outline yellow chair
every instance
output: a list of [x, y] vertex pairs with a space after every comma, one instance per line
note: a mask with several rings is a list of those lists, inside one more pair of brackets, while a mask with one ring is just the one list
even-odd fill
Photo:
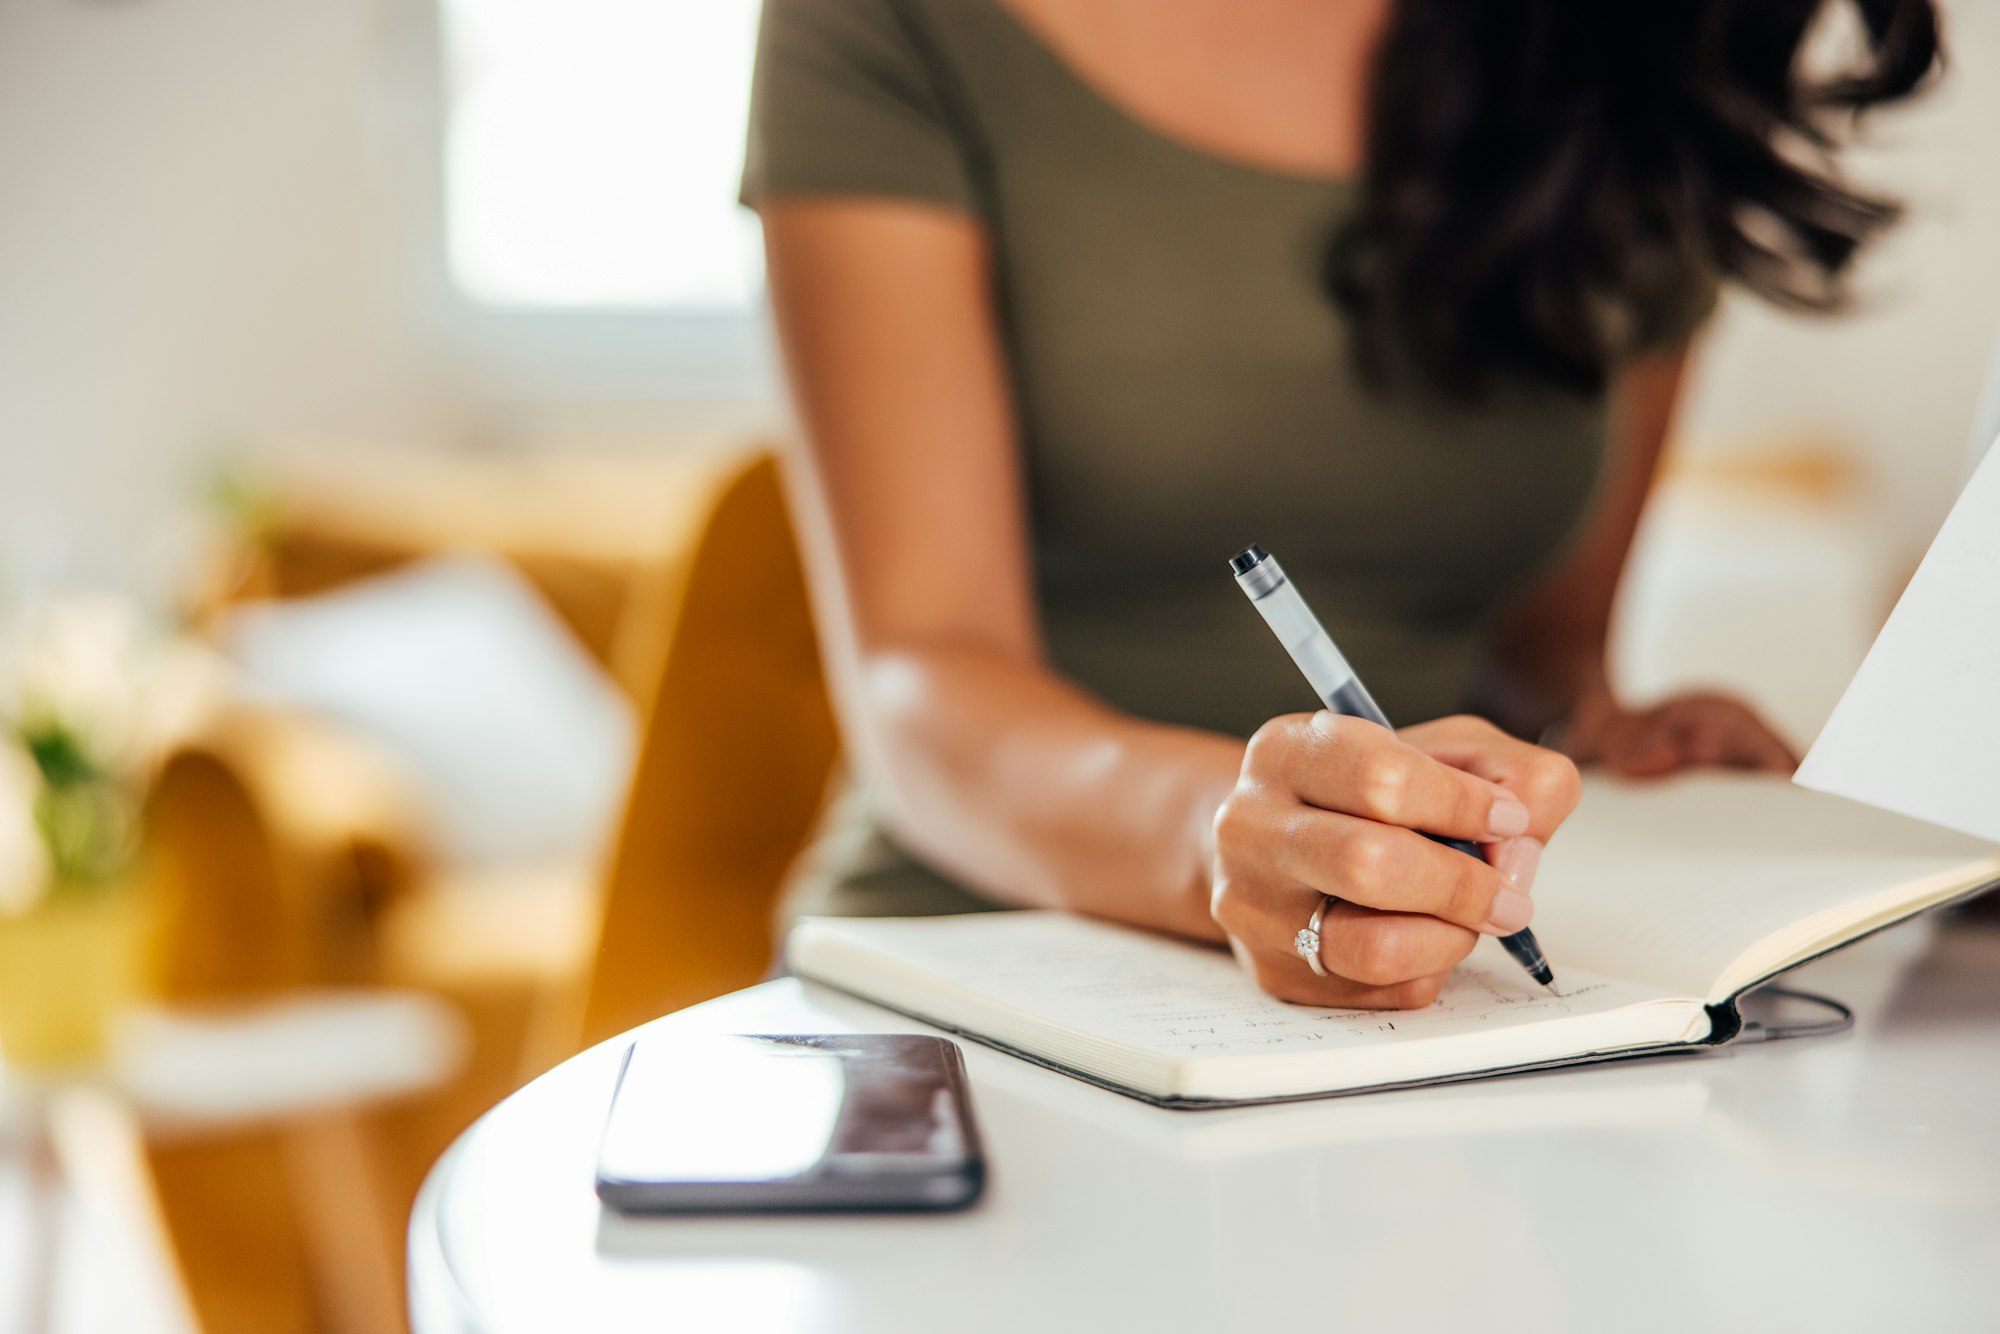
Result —
[[[772, 960], [775, 902], [786, 870], [813, 829], [838, 748], [775, 460], [763, 450], [692, 457], [622, 481], [614, 468], [562, 483], [400, 484], [358, 497], [319, 492], [271, 525], [235, 596], [301, 596], [442, 551], [483, 550], [507, 560], [535, 584], [634, 702], [641, 729], [640, 754], [608, 868], [516, 868], [497, 877], [454, 874], [427, 860], [392, 763], [322, 722], [268, 710], [237, 710], [167, 764], [153, 802], [153, 859], [170, 892], [164, 982], [170, 997], [243, 996], [329, 983], [393, 986], [445, 997], [472, 1022], [471, 1064], [445, 1092], [371, 1117], [391, 1208], [405, 1213], [425, 1170], [450, 1139], [512, 1088], [594, 1039], [761, 978]], [[202, 1147], [216, 1173], [175, 1161], [158, 1172], [167, 1214], [177, 1228], [230, 1205], [270, 1185], [250, 1145]], [[223, 1310], [231, 1276], [193, 1254], [183, 1258], [197, 1308]]]
[[670, 625], [632, 789], [610, 872], [596, 959], [588, 975], [580, 1043], [595, 1042], [666, 1012], [756, 982], [771, 966], [777, 894], [789, 865], [802, 849], [824, 801], [838, 748], [805, 588], [774, 461], [763, 457], [735, 476], [719, 495], [672, 598]]

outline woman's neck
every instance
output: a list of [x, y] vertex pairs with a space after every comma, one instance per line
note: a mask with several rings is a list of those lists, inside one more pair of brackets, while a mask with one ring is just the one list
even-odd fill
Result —
[[1098, 0], [997, 0], [1107, 99], [1158, 131], [1217, 154], [1301, 174], [1342, 177], [1358, 174], [1363, 155], [1368, 69], [1390, 0]]

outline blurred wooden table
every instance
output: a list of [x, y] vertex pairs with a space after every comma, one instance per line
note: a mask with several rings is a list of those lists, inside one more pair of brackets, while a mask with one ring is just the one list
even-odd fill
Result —
[[[316, 1289], [318, 1329], [379, 1333], [399, 1325], [394, 1237], [384, 1235], [375, 1166], [359, 1136], [355, 1119], [365, 1109], [430, 1087], [451, 1074], [463, 1056], [462, 1022], [432, 997], [379, 991], [300, 991], [277, 1000], [211, 1006], [141, 1009], [123, 1019], [111, 1054], [100, 1067], [48, 1077], [0, 1070], [0, 1187], [17, 1178], [18, 1214], [25, 1236], [8, 1246], [9, 1220], [0, 1215], [0, 1330], [111, 1329], [192, 1330], [199, 1322], [179, 1272], [182, 1249], [210, 1239], [177, 1233], [155, 1194], [150, 1156], [159, 1146], [269, 1132], [282, 1140], [302, 1217], [289, 1222], [305, 1231]], [[227, 1201], [236, 1181], [215, 1181], [217, 1198]], [[100, 1263], [108, 1256], [117, 1282], [108, 1284]], [[225, 1220], [199, 1218], [192, 1226], [221, 1228]], [[65, 1253], [82, 1241], [87, 1258]]]

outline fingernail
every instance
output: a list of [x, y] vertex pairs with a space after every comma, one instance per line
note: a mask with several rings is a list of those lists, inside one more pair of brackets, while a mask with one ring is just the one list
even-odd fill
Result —
[[1532, 919], [1534, 906], [1531, 897], [1513, 888], [1503, 888], [1493, 902], [1488, 920], [1482, 928], [1483, 933], [1499, 936], [1510, 935], [1526, 927]]
[[1490, 811], [1488, 833], [1489, 839], [1513, 838], [1526, 833], [1530, 826], [1531, 818], [1529, 810], [1518, 798], [1503, 790], [1497, 794]]
[[1497, 870], [1523, 893], [1531, 893], [1544, 846], [1538, 839], [1522, 838], [1504, 843], [1494, 856], [1494, 864]]

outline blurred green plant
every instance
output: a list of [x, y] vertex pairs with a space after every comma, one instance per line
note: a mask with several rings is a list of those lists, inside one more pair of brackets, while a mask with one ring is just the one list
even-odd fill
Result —
[[211, 683], [209, 662], [189, 646], [146, 633], [132, 607], [116, 599], [93, 597], [51, 602], [25, 611], [0, 628], [0, 914], [25, 912], [44, 900], [74, 895], [123, 881], [138, 852], [141, 812], [152, 770], [169, 742], [198, 710]]
[[111, 882], [125, 870], [134, 851], [139, 797], [131, 784], [99, 769], [84, 752], [79, 736], [59, 724], [26, 729], [20, 739], [42, 775], [42, 787], [34, 802], [33, 820], [47, 852], [49, 872], [55, 887], [81, 888]]
[[279, 493], [263, 475], [246, 465], [229, 458], [213, 467], [207, 477], [203, 499], [206, 512], [233, 537], [241, 541], [261, 542], [269, 535], [280, 512]]

